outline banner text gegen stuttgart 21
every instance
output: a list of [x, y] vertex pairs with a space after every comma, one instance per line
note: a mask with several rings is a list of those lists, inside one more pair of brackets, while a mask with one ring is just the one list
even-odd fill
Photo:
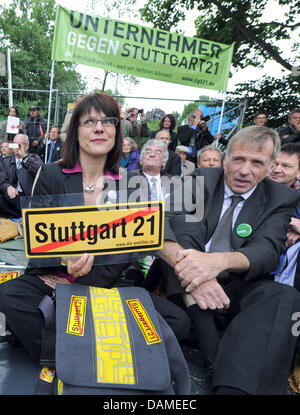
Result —
[[59, 61], [66, 61], [83, 64], [115, 72], [207, 89], [226, 91], [234, 45], [227, 45], [198, 38], [188, 37], [167, 31], [111, 19], [87, 15], [76, 11], [70, 11], [58, 5], [57, 11], [52, 53], [52, 60]]

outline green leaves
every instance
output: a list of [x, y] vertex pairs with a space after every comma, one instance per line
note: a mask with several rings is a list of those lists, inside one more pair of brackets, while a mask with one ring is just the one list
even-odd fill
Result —
[[[297, 27], [295, 23], [300, 10], [299, 0], [278, 0], [279, 20], [273, 21], [267, 17], [270, 6], [270, 2], [266, 0], [251, 0], [244, 2], [237, 0], [198, 0], [191, 0], [187, 1], [181, 0], [171, 1], [149, 0], [141, 11], [144, 21], [150, 22], [156, 27], [168, 30], [175, 29], [180, 21], [184, 20], [183, 8], [197, 9], [199, 14], [195, 22], [198, 37], [228, 44], [235, 42], [235, 51], [232, 62], [233, 66], [243, 68], [249, 65], [261, 67], [266, 60], [273, 59], [286, 68], [291, 70], [289, 61], [285, 51], [274, 45], [274, 41], [290, 39], [292, 29]], [[270, 9], [270, 14], [274, 11]]]
[[[13, 0], [8, 7], [0, 6], [0, 26], [2, 29], [0, 33], [0, 50], [6, 54], [7, 45], [11, 48], [11, 61], [13, 85], [14, 88], [48, 90], [50, 85], [51, 59], [52, 42], [55, 20], [56, 4], [54, 0]], [[55, 67], [54, 88], [70, 92], [82, 92], [84, 85], [79, 74], [74, 71], [75, 65], [64, 63], [56, 63]], [[4, 77], [0, 77], [0, 86], [7, 87], [7, 81]]]

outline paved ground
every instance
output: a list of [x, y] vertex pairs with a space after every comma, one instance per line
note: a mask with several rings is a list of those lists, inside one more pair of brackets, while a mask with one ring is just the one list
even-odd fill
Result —
[[[0, 395], [29, 395], [33, 394], [38, 377], [39, 371], [38, 365], [34, 364], [24, 351], [21, 346], [18, 346], [13, 348], [6, 343], [0, 343]], [[196, 363], [199, 359], [199, 352], [187, 346], [183, 346], [182, 348], [190, 370], [191, 376], [191, 395], [206, 395], [210, 394], [210, 385], [201, 366]]]

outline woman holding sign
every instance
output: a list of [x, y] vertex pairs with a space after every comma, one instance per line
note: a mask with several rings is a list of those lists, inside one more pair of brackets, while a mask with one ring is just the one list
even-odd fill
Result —
[[[19, 120], [19, 115], [17, 107], [13, 106], [12, 105], [9, 109], [8, 119], [4, 122], [3, 123], [1, 127], [1, 142], [5, 140], [12, 142], [16, 134], [25, 132], [25, 127], [23, 122]], [[9, 129], [10, 132], [6, 131]]]
[[[62, 159], [58, 162], [43, 165], [37, 175], [33, 195], [45, 195], [47, 207], [51, 206], [62, 206], [54, 204], [55, 197], [68, 203], [70, 196], [77, 203], [76, 197], [81, 198], [81, 204], [91, 206], [96, 205], [102, 193], [105, 180], [112, 179], [118, 184], [120, 179], [119, 174], [119, 164], [122, 153], [123, 140], [120, 129], [120, 113], [116, 101], [111, 97], [102, 93], [97, 93], [86, 96], [78, 103], [73, 112], [62, 154]], [[51, 267], [44, 267], [42, 261], [35, 259], [31, 261], [23, 276], [19, 278], [0, 285], [0, 312], [5, 313], [8, 327], [20, 341], [25, 348], [35, 360], [39, 360], [40, 354], [42, 323], [41, 313], [37, 308], [45, 295], [53, 297], [57, 283], [64, 284], [70, 284], [75, 283], [106, 288], [111, 288], [121, 286], [130, 286], [131, 282], [120, 276], [129, 264], [122, 262], [122, 254], [115, 255], [117, 263], [98, 264], [93, 255], [84, 254], [81, 256], [64, 258]], [[188, 335], [189, 327], [189, 319], [183, 310], [164, 299], [157, 297], [153, 297], [154, 305], [167, 320], [176, 334], [180, 333], [182, 338]]]

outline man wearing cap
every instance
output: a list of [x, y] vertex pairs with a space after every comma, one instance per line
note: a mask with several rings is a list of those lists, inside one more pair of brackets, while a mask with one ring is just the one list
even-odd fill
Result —
[[195, 169], [195, 164], [187, 159], [187, 156], [189, 152], [189, 148], [185, 146], [181, 145], [180, 145], [176, 147], [176, 151], [175, 151], [179, 156], [181, 160], [181, 177], [187, 176], [192, 174]]
[[25, 125], [26, 133], [29, 138], [29, 153], [38, 153], [39, 148], [43, 139], [44, 134], [46, 133], [47, 127], [47, 122], [40, 114], [40, 107], [36, 105], [32, 105], [30, 109], [30, 114], [25, 121]]

